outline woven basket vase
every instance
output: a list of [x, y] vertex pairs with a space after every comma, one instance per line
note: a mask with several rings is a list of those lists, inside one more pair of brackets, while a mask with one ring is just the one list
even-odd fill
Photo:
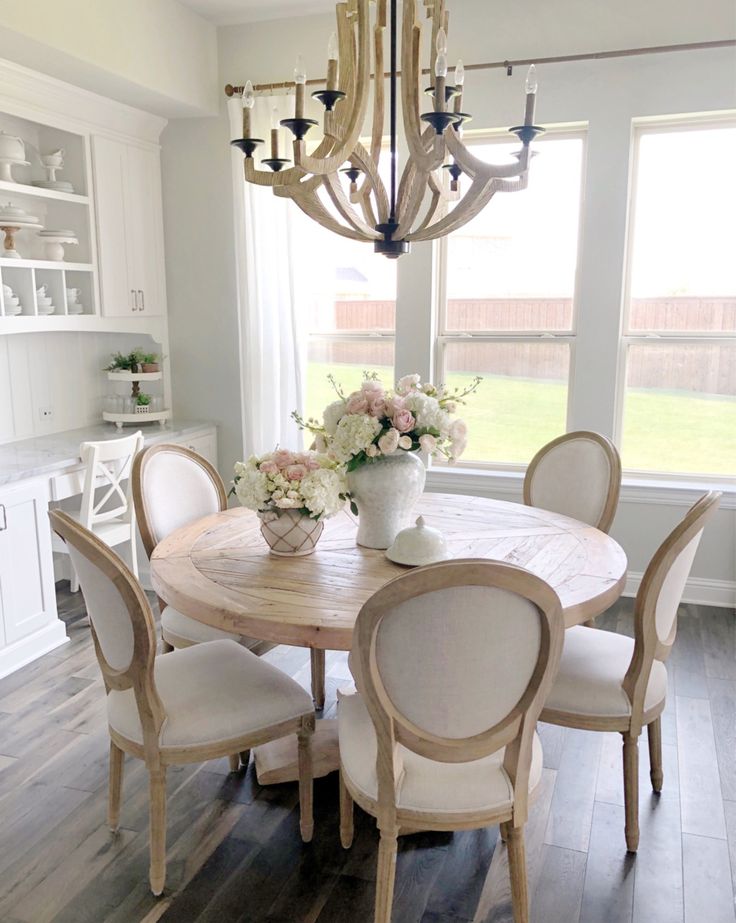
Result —
[[272, 553], [281, 556], [304, 556], [313, 552], [324, 528], [324, 523], [313, 519], [295, 510], [283, 510], [278, 512], [274, 510], [270, 510], [257, 513], [261, 522], [261, 532]]

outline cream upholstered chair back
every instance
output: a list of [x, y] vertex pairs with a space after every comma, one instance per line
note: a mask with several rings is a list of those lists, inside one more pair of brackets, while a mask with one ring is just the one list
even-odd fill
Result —
[[132, 477], [134, 499], [140, 532], [149, 558], [156, 545], [172, 531], [209, 514], [227, 509], [227, 498], [224, 485], [218, 473], [208, 461], [193, 451], [177, 445], [162, 444], [150, 447], [138, 455], [134, 461]]
[[356, 623], [353, 645], [356, 667], [356, 681], [377, 731], [379, 797], [393, 798], [400, 769], [394, 760], [397, 742], [421, 755], [442, 762], [469, 762], [507, 747], [504, 766], [526, 795], [534, 726], [559, 661], [564, 627], [559, 599], [553, 589], [541, 579], [513, 565], [474, 559], [449, 561], [414, 570], [391, 581], [364, 603]]
[[146, 596], [138, 582], [120, 558], [104, 542], [62, 510], [51, 510], [49, 514], [52, 528], [65, 543], [78, 576], [91, 624], [96, 653], [107, 689], [124, 690], [133, 688], [144, 733], [145, 746], [154, 746], [165, 715], [155, 687], [153, 672], [156, 645], [154, 620]]
[[80, 455], [86, 467], [81, 506], [80, 521], [87, 528], [91, 529], [94, 525], [116, 519], [131, 521], [134, 515], [131, 492], [130, 473], [133, 459], [143, 446], [143, 434], [139, 431], [130, 436], [112, 440], [81, 443]]
[[621, 463], [617, 448], [605, 437], [595, 432], [579, 431], [562, 435], [541, 448], [532, 460], [527, 470], [524, 483], [524, 503], [563, 514], [608, 532], [616, 512], [621, 480]]
[[635, 601], [635, 644], [633, 657], [624, 681], [624, 688], [632, 703], [632, 714], [641, 716], [645, 694], [653, 660], [666, 661], [676, 638], [677, 614], [687, 580], [707, 521], [716, 513], [722, 493], [711, 491], [701, 497], [659, 547], [646, 569]]

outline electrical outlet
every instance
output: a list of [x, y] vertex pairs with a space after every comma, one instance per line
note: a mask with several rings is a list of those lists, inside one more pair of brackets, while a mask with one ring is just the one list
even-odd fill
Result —
[[45, 421], [49, 421], [53, 415], [53, 411], [52, 407], [39, 407], [39, 413], [41, 420]]

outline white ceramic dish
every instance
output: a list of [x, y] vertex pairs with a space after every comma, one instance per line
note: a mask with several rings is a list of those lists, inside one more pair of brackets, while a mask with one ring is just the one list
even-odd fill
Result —
[[71, 315], [78, 315], [84, 313], [84, 306], [78, 302], [67, 304], [67, 313]]
[[423, 517], [419, 516], [416, 521], [416, 525], [402, 530], [397, 535], [393, 543], [385, 552], [386, 557], [395, 563], [410, 566], [422, 566], [445, 560], [451, 557], [443, 534], [438, 530], [426, 525]]
[[38, 313], [41, 315], [48, 315], [53, 314], [55, 310], [55, 306], [52, 304], [41, 306], [40, 304], [38, 307]]

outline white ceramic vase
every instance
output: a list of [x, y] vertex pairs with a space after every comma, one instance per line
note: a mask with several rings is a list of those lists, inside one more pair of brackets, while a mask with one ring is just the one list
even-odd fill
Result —
[[268, 510], [257, 513], [261, 523], [261, 532], [272, 553], [279, 556], [304, 556], [313, 552], [324, 528], [324, 523], [306, 516], [299, 510]]
[[359, 510], [357, 543], [364, 547], [385, 550], [392, 544], [397, 534], [412, 523], [414, 506], [424, 490], [426, 470], [417, 453], [398, 450], [393, 454], [381, 457], [363, 465], [348, 474], [348, 489]]

